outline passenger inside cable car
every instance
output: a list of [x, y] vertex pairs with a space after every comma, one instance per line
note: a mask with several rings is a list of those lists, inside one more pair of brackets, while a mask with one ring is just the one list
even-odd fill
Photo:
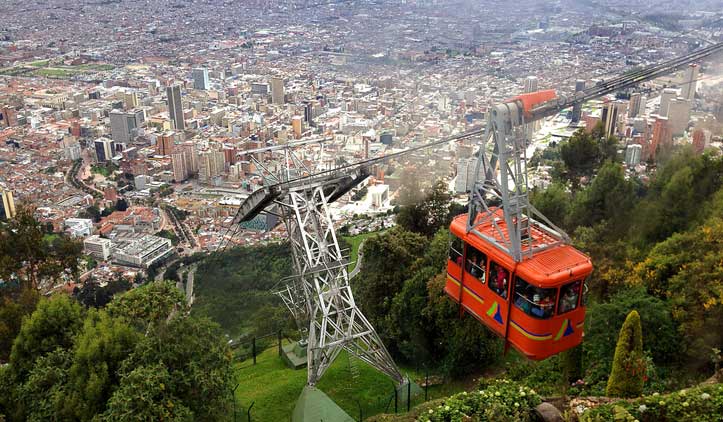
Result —
[[477, 279], [484, 284], [486, 281], [485, 273], [486, 265], [486, 258], [485, 254], [471, 246], [468, 245], [467, 250], [467, 256], [466, 271], [471, 275]]
[[500, 296], [505, 299], [507, 298], [508, 284], [509, 272], [505, 268], [493, 261], [490, 265], [490, 272], [491, 276], [489, 285], [492, 290]]

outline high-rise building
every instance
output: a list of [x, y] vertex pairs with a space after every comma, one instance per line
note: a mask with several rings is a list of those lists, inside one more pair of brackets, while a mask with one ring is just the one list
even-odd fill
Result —
[[183, 113], [181, 94], [181, 86], [177, 84], [166, 88], [168, 107], [169, 117], [173, 124], [175, 129], [180, 131], [185, 129], [185, 123]]
[[309, 101], [304, 101], [303, 105], [304, 109], [304, 120], [308, 126], [313, 126], [313, 107], [311, 102]]
[[642, 155], [642, 145], [632, 144], [627, 146], [625, 154], [625, 162], [628, 167], [633, 167], [640, 163]]
[[281, 105], [285, 103], [284, 82], [283, 78], [277, 78], [275, 77], [270, 79], [271, 94], [272, 98], [272, 103], [277, 105]]
[[18, 122], [17, 117], [17, 112], [15, 108], [10, 106], [2, 106], [0, 109], [0, 128], [5, 127], [10, 127], [17, 126]]
[[655, 120], [653, 124], [653, 132], [651, 140], [650, 153], [650, 159], [654, 160], [661, 149], [666, 149], [672, 146], [672, 137], [670, 129], [668, 125], [668, 117], [652, 115]]
[[185, 180], [188, 178], [189, 174], [188, 170], [186, 166], [186, 161], [185, 152], [179, 151], [180, 152], [175, 152], [171, 155], [173, 174], [174, 179], [177, 183]]
[[138, 130], [145, 120], [145, 118], [143, 110], [133, 110], [129, 112], [125, 112], [118, 110], [114, 110], [109, 113], [110, 119], [111, 138], [118, 143], [126, 143], [132, 140], [136, 135]]
[[670, 101], [668, 109], [668, 121], [670, 130], [672, 136], [681, 136], [687, 128], [690, 120], [691, 102], [685, 98], [679, 97]]
[[188, 172], [189, 176], [197, 174], [199, 171], [199, 164], [198, 154], [193, 143], [191, 142], [186, 142], [179, 145], [178, 149], [184, 152], [184, 157], [186, 164], [186, 168]]
[[626, 104], [616, 101], [611, 101], [603, 105], [601, 120], [603, 124], [604, 132], [606, 136], [614, 136], [617, 132], [617, 127], [619, 119], [623, 115]]
[[524, 92], [527, 93], [536, 92], [538, 89], [538, 78], [535, 76], [530, 76], [525, 79], [524, 88]]
[[221, 174], [224, 170], [225, 156], [222, 151], [208, 150], [210, 151], [205, 151], [199, 154], [199, 180], [208, 183], [215, 177]]
[[641, 108], [641, 93], [632, 93], [630, 96], [628, 115], [629, 118], [635, 118], [639, 116]]
[[167, 156], [172, 154], [174, 151], [174, 132], [165, 132], [157, 137], [156, 146], [156, 153], [159, 155]]
[[204, 68], [193, 68], [192, 73], [193, 83], [194, 89], [201, 90], [208, 90], [210, 87], [210, 83], [208, 69]]
[[699, 68], [697, 64], [690, 64], [686, 70], [684, 80], [681, 87], [681, 95], [685, 100], [693, 101], [695, 96], [697, 86], [697, 82], [699, 74]]
[[0, 219], [6, 220], [13, 218], [16, 214], [16, 210], [12, 191], [8, 190], [0, 190]]
[[661, 94], [660, 100], [660, 104], [659, 115], [666, 117], [668, 116], [668, 109], [670, 101], [677, 97], [678, 93], [676, 89], [666, 88]]
[[475, 174], [477, 159], [473, 157], [468, 158], [460, 158], [457, 163], [457, 176], [455, 182], [455, 191], [460, 194], [468, 192], [472, 189], [475, 182]]
[[[573, 106], [572, 115], [571, 119], [572, 123], [578, 123], [581, 118], [582, 108], [582, 104], [578, 104]], [[575, 88], [576, 93], [584, 90], [586, 84], [585, 80], [580, 79], [576, 81]]]
[[692, 138], [693, 138], [692, 142], [694, 151], [698, 154], [702, 154], [706, 147], [706, 134], [704, 130], [699, 128], [694, 131]]
[[128, 110], [131, 109], [137, 108], [139, 104], [138, 99], [137, 93], [134, 91], [124, 91], [122, 94], [122, 99], [124, 104], [124, 108]]
[[301, 116], [293, 116], [292, 119], [292, 127], [294, 134], [295, 139], [300, 139], [302, 135], [303, 129], [303, 121]]
[[103, 163], [111, 160], [114, 155], [115, 146], [113, 139], [102, 137], [95, 140], [94, 144], [97, 160], [98, 162]]

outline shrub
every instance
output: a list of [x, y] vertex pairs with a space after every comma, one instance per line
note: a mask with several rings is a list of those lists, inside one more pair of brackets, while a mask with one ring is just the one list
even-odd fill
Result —
[[418, 421], [435, 422], [454, 422], [466, 420], [485, 421], [531, 421], [534, 407], [542, 402], [538, 394], [533, 390], [512, 381], [501, 379], [489, 382], [483, 381], [478, 392], [463, 392], [452, 396], [446, 399], [435, 409], [429, 409], [427, 415], [420, 415]]
[[634, 397], [639, 396], [642, 392], [646, 374], [646, 364], [642, 349], [642, 331], [640, 317], [637, 311], [633, 310], [628, 315], [620, 331], [615, 352], [612, 370], [608, 383], [606, 391], [608, 396], [622, 397]]
[[718, 384], [688, 389], [665, 395], [655, 393], [636, 400], [613, 403], [587, 410], [582, 416], [581, 422], [614, 422], [616, 414], [621, 414], [620, 409], [616, 412], [615, 408], [622, 408], [635, 419], [641, 422], [683, 422], [687, 421], [706, 422], [720, 421], [720, 417], [723, 413], [723, 385]]

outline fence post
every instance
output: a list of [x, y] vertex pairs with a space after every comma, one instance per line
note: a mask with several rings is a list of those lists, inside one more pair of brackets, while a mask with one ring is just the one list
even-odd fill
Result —
[[429, 371], [428, 367], [425, 366], [425, 403], [428, 399], [428, 395], [429, 379]]
[[395, 410], [395, 414], [399, 413], [398, 412], [398, 389], [395, 384], [394, 393], [394, 398]]
[[282, 330], [279, 330], [278, 333], [278, 352], [279, 356], [282, 356]]
[[247, 414], [247, 421], [250, 422], [252, 421], [251, 414], [251, 410], [255, 402], [252, 402], [248, 409]]
[[253, 360], [253, 364], [256, 365], [256, 337], [253, 337], [252, 340], [252, 350]]
[[411, 402], [411, 379], [408, 379], [407, 386], [407, 412], [411, 411], [410, 410]]
[[357, 399], [357, 403], [359, 408], [359, 422], [363, 422], [363, 414], [362, 407], [359, 401]]

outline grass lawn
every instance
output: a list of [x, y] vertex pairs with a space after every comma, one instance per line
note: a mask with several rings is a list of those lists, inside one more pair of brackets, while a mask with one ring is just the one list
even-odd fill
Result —
[[[250, 360], [235, 364], [238, 385], [236, 392], [238, 419], [244, 421], [249, 406], [254, 403], [251, 413], [253, 421], [289, 421], [297, 399], [306, 383], [307, 369], [293, 370], [287, 368], [277, 353], [277, 348], [271, 347], [257, 357], [257, 365], [252, 365]], [[352, 364], [356, 369], [357, 376], [352, 378], [348, 354], [343, 351], [323, 376], [317, 387], [325, 393], [352, 417], [358, 419], [360, 405], [364, 418], [383, 413], [394, 413], [393, 382], [376, 370], [353, 357]], [[429, 387], [428, 400], [444, 397], [466, 389], [472, 388], [475, 383], [471, 378]], [[411, 377], [413, 381], [419, 384], [424, 381], [424, 370], [416, 374], [414, 370], [402, 368], [402, 372]], [[412, 407], [424, 403], [424, 393], [412, 399]], [[400, 394], [399, 409], [400, 413], [406, 410], [406, 404], [402, 402]]]
[[41, 60], [37, 61], [31, 62], [28, 64], [33, 67], [44, 67], [48, 65], [49, 64], [49, 60]]
[[344, 236], [343, 238], [351, 245], [350, 256], [350, 263], [348, 267], [348, 271], [350, 271], [355, 267], [358, 257], [358, 253], [359, 247], [362, 241], [374, 235], [380, 234], [384, 232], [384, 230], [374, 232], [364, 233], [354, 236]]

